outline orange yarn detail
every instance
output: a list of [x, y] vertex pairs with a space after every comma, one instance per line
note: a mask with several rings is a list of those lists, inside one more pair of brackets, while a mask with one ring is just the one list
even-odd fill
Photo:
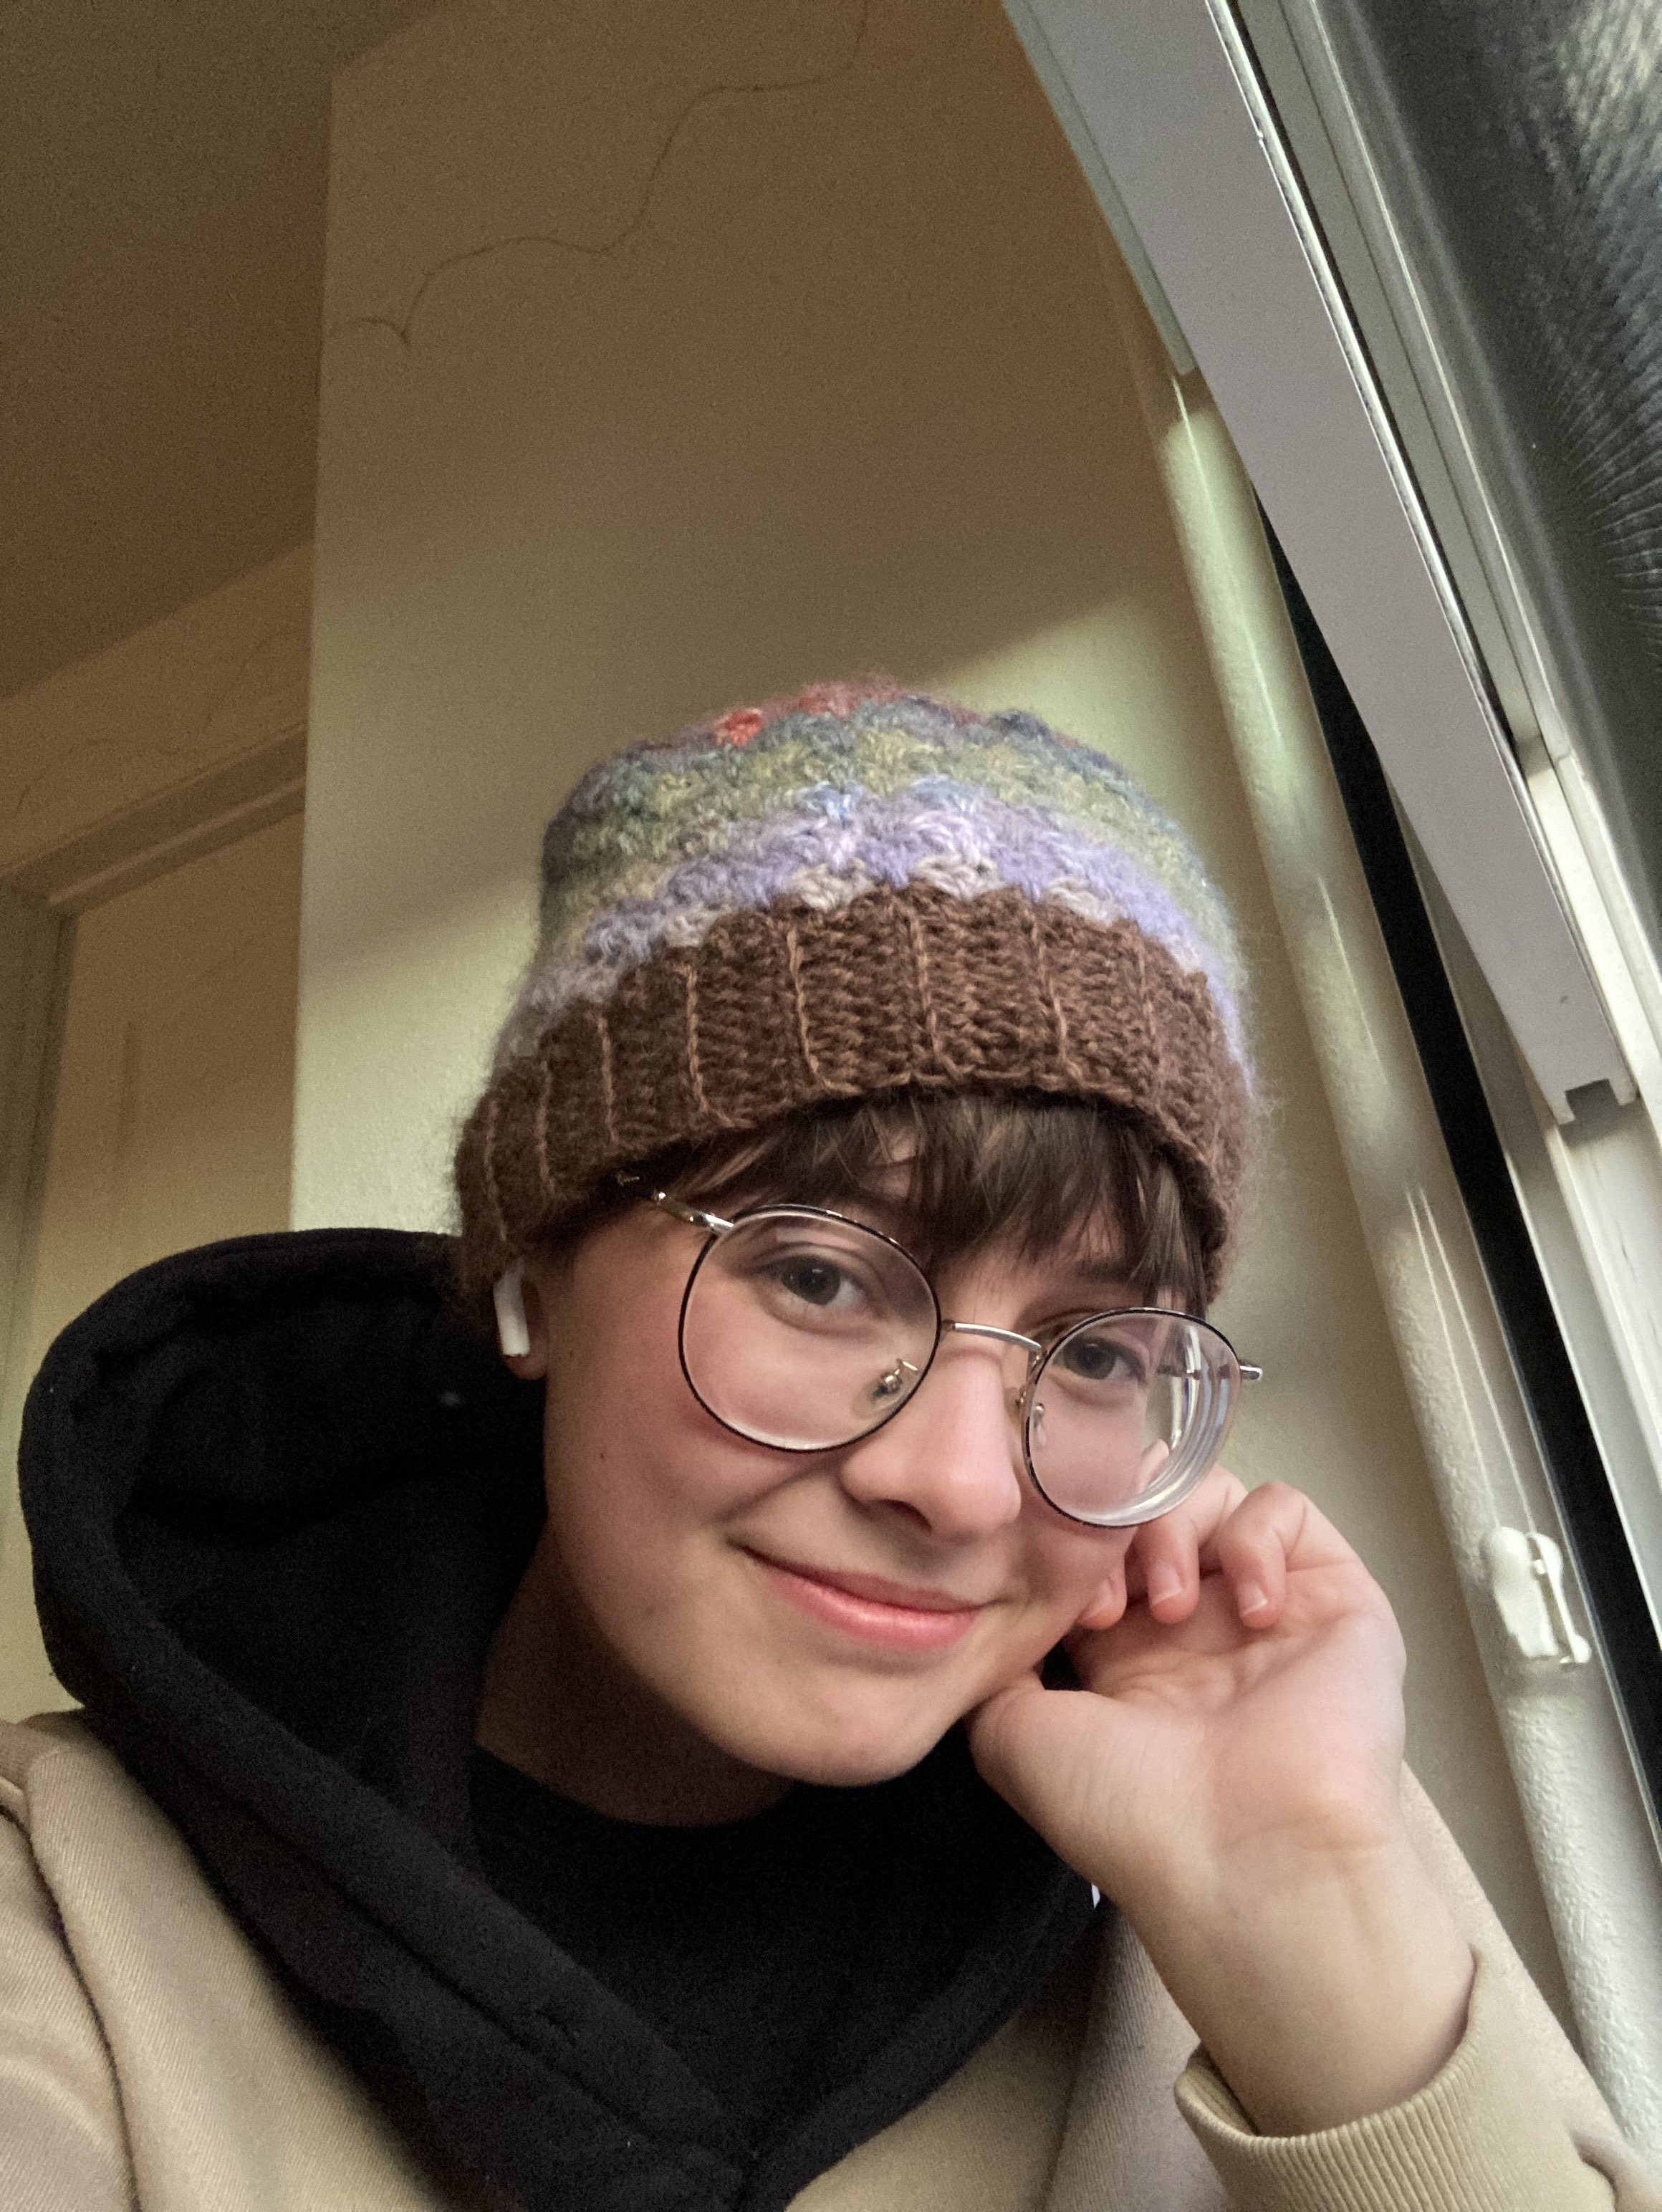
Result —
[[742, 708], [733, 710], [713, 723], [709, 731], [710, 736], [719, 743], [739, 746], [747, 744], [766, 724], [767, 717], [758, 708]]

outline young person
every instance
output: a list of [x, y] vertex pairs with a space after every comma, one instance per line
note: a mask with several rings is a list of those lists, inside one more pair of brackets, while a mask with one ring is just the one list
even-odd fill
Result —
[[1020, 713], [981, 717], [917, 696], [836, 687], [722, 718], [594, 770], [549, 825], [540, 942], [458, 1153], [459, 1241], [356, 1231], [244, 1240], [163, 1262], [117, 1288], [58, 1340], [31, 1394], [21, 1465], [48, 1648], [86, 1713], [7, 1731], [0, 1907], [0, 2176], [27, 2212], [435, 2212], [441, 2207], [1107, 2212], [1653, 2207], [1657, 2202], [1403, 1764], [1402, 1645], [1384, 1595], [1313, 1504], [1284, 1483], [1247, 1492], [1216, 1462], [1248, 1370], [1202, 1316], [1227, 1261], [1252, 1114], [1237, 955], [1223, 905], [1184, 839], [1114, 765]]

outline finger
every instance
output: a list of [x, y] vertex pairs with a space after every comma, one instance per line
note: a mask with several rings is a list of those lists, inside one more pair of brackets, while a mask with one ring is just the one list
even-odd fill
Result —
[[1134, 1552], [1143, 1593], [1150, 1612], [1161, 1620], [1173, 1622], [1187, 1618], [1196, 1601], [1199, 1586], [1198, 1540], [1193, 1520], [1175, 1512], [1140, 1528]]
[[1128, 1604], [1127, 1577], [1123, 1559], [1106, 1573], [1088, 1603], [1081, 1611], [1074, 1626], [1087, 1632], [1098, 1632], [1117, 1625], [1123, 1616]]
[[1213, 1470], [1181, 1505], [1137, 1528], [1127, 1568], [1133, 1593], [1145, 1595], [1152, 1614], [1171, 1624], [1189, 1618], [1197, 1600], [1200, 1577], [1214, 1534], [1249, 1493], [1239, 1480], [1221, 1468]]
[[1227, 1583], [1238, 1616], [1251, 1628], [1269, 1628], [1281, 1618], [1286, 1604], [1289, 1570], [1353, 1564], [1356, 1555], [1306, 1494], [1284, 1483], [1269, 1483], [1250, 1493], [1218, 1528], [1208, 1548], [1213, 1563]]
[[1048, 1690], [1031, 1674], [1004, 1688], [966, 1717], [966, 1735], [972, 1758], [983, 1778], [1075, 1869], [1111, 1894], [1115, 1881], [1111, 1848], [1115, 1823], [1104, 1801], [1102, 1744], [1105, 1729], [1112, 1729], [1116, 1717], [1107, 1702], [1077, 1691]]
[[1067, 1693], [1046, 1692], [1037, 1670], [1031, 1670], [1001, 1689], [966, 1717], [966, 1738], [975, 1763], [983, 1779], [1020, 1812], [1031, 1789], [1029, 1771], [1032, 1763], [1026, 1740], [1033, 1716], [1046, 1716], [1046, 1708], [1034, 1700]]

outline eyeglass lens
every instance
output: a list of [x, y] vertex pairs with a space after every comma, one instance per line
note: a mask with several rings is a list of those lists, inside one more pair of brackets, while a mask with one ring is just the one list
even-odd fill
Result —
[[1027, 1455], [1034, 1480], [1046, 1499], [1072, 1517], [1099, 1525], [1120, 1525], [1152, 1517], [1176, 1503], [1215, 1461], [1233, 1414], [1239, 1373], [1227, 1341], [1208, 1325], [1179, 1315], [1145, 1310], [1092, 1319], [1067, 1332], [1050, 1347], [1034, 1388], [1026, 1422]]
[[708, 1248], [689, 1287], [682, 1322], [682, 1358], [695, 1393], [716, 1418], [753, 1440], [789, 1449], [825, 1449], [854, 1441], [876, 1426], [910, 1394], [933, 1355], [939, 1316], [928, 1282], [904, 1251], [857, 1224], [805, 1212], [777, 1207], [748, 1216]]
[[[689, 1383], [708, 1410], [740, 1435], [776, 1448], [809, 1451], [847, 1445], [880, 1425], [916, 1390], [934, 1357], [941, 1321], [933, 1291], [917, 1264], [897, 1244], [859, 1224], [804, 1209], [773, 1206], [746, 1216], [706, 1248], [689, 1285], [682, 1315], [681, 1353]], [[1042, 1495], [1065, 1514], [1100, 1526], [1136, 1522], [1170, 1508], [1215, 1458], [1234, 1408], [1239, 1373], [1227, 1341], [1207, 1324], [1178, 1315], [1141, 1311], [1094, 1317], [1069, 1328], [1050, 1347], [1031, 1393], [1025, 1430], [1028, 1467]], [[1024, 1359], [1017, 1349], [1015, 1393], [1027, 1379]]]

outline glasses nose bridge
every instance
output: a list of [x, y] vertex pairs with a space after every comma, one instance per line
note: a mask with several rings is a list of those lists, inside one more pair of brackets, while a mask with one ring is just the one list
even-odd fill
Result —
[[1026, 1395], [1037, 1376], [1045, 1348], [1037, 1340], [1020, 1333], [990, 1324], [961, 1321], [943, 1316], [940, 1323], [940, 1339], [944, 1340], [949, 1333], [995, 1342], [1003, 1356], [1007, 1377], [1011, 1366], [1010, 1353], [1019, 1352], [1025, 1355], [1022, 1377], [1013, 1393], [1015, 1403], [1012, 1410], [1019, 1415], [1025, 1407]]
[[1030, 1362], [1042, 1355], [1044, 1347], [1040, 1342], [1024, 1334], [995, 1325], [962, 1321], [943, 1316], [940, 1323], [941, 1334], [953, 1333], [995, 1340], [1006, 1345], [1019, 1346], [1029, 1355]]
[[[1023, 1334], [991, 1324], [955, 1320], [943, 1316], [939, 1322], [938, 1346], [952, 1334], [988, 1340], [996, 1346], [1001, 1356], [1007, 1394], [1007, 1408], [1018, 1430], [1025, 1417], [1027, 1401], [1043, 1361], [1044, 1346]], [[1024, 1354], [1020, 1378], [1012, 1378], [1013, 1352]]]

